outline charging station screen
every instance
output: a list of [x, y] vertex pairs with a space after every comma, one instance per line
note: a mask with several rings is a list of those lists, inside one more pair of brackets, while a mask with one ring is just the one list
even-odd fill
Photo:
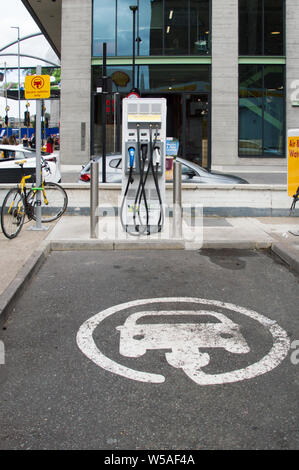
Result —
[[161, 116], [160, 114], [129, 114], [128, 117], [128, 122], [161, 122], [162, 117]]

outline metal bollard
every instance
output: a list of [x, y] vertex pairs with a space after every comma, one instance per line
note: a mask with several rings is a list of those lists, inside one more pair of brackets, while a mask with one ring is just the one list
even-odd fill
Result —
[[173, 164], [173, 238], [182, 238], [182, 165], [174, 159]]
[[99, 163], [93, 160], [91, 163], [91, 172], [90, 195], [90, 238], [94, 239], [98, 237], [98, 227], [99, 217], [98, 213], [99, 195], [98, 187], [99, 185]]

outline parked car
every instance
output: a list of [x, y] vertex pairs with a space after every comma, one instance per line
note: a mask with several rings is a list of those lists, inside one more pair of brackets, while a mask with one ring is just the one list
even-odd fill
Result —
[[[108, 154], [106, 157], [106, 179], [107, 183], [121, 183], [122, 177], [122, 158], [121, 154], [117, 153], [115, 154]], [[80, 175], [79, 182], [89, 183], [91, 178], [91, 161], [86, 164], [82, 168]], [[95, 160], [99, 162], [99, 181], [102, 182], [102, 156], [98, 156]]]
[[[193, 162], [177, 157], [177, 159], [182, 165], [182, 183], [209, 184], [248, 184], [248, 181], [237, 176], [232, 175], [205, 169]], [[122, 178], [122, 158], [121, 154], [108, 154], [106, 162], [106, 179], [108, 183], [120, 183]], [[82, 167], [79, 182], [90, 183], [90, 161], [88, 164]], [[102, 156], [96, 158], [99, 162], [99, 181], [102, 182]]]
[[182, 182], [185, 183], [208, 184], [231, 184], [229, 185], [238, 184], [248, 184], [248, 181], [240, 177], [234, 175], [222, 173], [222, 172], [212, 170], [208, 170], [203, 168], [197, 164], [179, 157], [178, 156], [176, 160], [182, 164]]
[[[31, 174], [35, 175], [36, 163], [36, 155], [35, 151], [27, 149], [21, 146], [5, 145], [0, 145], [0, 183], [16, 183], [21, 180], [22, 172], [20, 166], [15, 163], [20, 160], [25, 160], [24, 169], [25, 174]], [[50, 154], [43, 154], [42, 157], [47, 163], [47, 167], [43, 171], [45, 181], [50, 182], [61, 182], [61, 175], [58, 163], [56, 157]]]

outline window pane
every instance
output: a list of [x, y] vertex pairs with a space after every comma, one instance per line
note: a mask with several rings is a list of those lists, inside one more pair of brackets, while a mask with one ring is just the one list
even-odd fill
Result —
[[139, 43], [139, 55], [162, 55], [162, 51], [163, 43], [162, 39], [163, 35], [163, 0], [143, 0], [139, 2], [139, 37], [141, 40]]
[[265, 86], [264, 95], [264, 155], [267, 156], [284, 156], [284, 73], [283, 66], [276, 66], [270, 65], [264, 67], [264, 88]]
[[107, 54], [111, 56], [115, 55], [115, 10], [116, 12], [115, 0], [94, 0], [93, 27], [93, 56], [102, 56], [103, 47], [103, 43], [106, 42], [107, 44]]
[[263, 29], [262, 26], [262, 0], [239, 0], [239, 55], [262, 55], [262, 33]]
[[140, 67], [140, 87], [141, 91], [156, 93], [157, 92], [163, 93], [167, 92], [196, 91], [209, 92], [210, 89], [209, 66], [203, 65], [154, 65], [150, 66], [144, 66]]
[[210, 37], [209, 14], [209, 0], [191, 0], [190, 3], [190, 54], [193, 55], [210, 54]]
[[254, 65], [239, 65], [240, 80], [239, 103], [239, 155], [243, 156], [284, 157], [285, 126], [285, 115], [284, 111], [285, 105], [284, 67], [277, 65], [260, 66]]
[[262, 66], [243, 65], [239, 67], [240, 73], [239, 118], [239, 156], [261, 156], [262, 154], [263, 111], [263, 71]]
[[[152, 65], [148, 66], [144, 65], [142, 66], [136, 66], [136, 76], [135, 78], [137, 86], [137, 78], [139, 72], [139, 88], [142, 93], [156, 93], [179, 92], [185, 91], [196, 92], [209, 93], [210, 89], [210, 65]], [[112, 76], [113, 86], [113, 92], [118, 92], [126, 94], [132, 89], [132, 66], [107, 66], [107, 75]], [[93, 66], [93, 82], [95, 91], [95, 79], [102, 74], [101, 66]]]
[[[126, 0], [118, 0], [117, 3], [117, 56], [132, 56], [133, 46], [133, 12], [129, 9], [130, 5], [136, 5], [138, 1]], [[137, 35], [137, 10], [135, 15], [136, 23], [136, 37]], [[135, 53], [137, 53], [137, 43], [135, 43]]]
[[188, 46], [188, 32], [189, 28], [188, 21], [188, 0], [165, 0], [165, 22], [164, 26], [165, 48], [165, 55], [189, 55]]
[[283, 55], [284, 53], [283, 47], [284, 29], [284, 21], [283, 0], [264, 0], [265, 35], [264, 55]]

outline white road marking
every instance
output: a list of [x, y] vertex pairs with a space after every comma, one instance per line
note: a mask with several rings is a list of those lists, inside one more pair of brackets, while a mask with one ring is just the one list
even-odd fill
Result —
[[[98, 313], [84, 323], [80, 328], [77, 335], [77, 343], [82, 352], [97, 365], [106, 370], [124, 377], [143, 382], [156, 383], [163, 383], [166, 378], [162, 375], [134, 370], [119, 364], [105, 356], [97, 347], [92, 336], [94, 331], [104, 319], [118, 312], [134, 307], [150, 305], [157, 303], [189, 303], [224, 308], [248, 317], [258, 322], [269, 331], [273, 339], [273, 346], [267, 355], [257, 362], [242, 369], [218, 374], [208, 374], [200, 369], [210, 362], [210, 354], [200, 352], [199, 347], [222, 347], [228, 351], [238, 354], [246, 354], [251, 350], [239, 330], [239, 326], [219, 312], [203, 310], [183, 310], [143, 311], [130, 315], [123, 326], [117, 327], [121, 331], [120, 348], [120, 353], [129, 357], [138, 357], [143, 354], [149, 349], [173, 349], [166, 353], [166, 359], [173, 367], [182, 368], [186, 375], [196, 383], [200, 385], [209, 385], [229, 383], [250, 379], [268, 372], [277, 367], [286, 357], [290, 348], [290, 341], [285, 331], [275, 322], [252, 310], [232, 304], [213, 300], [193, 298], [175, 297], [173, 298], [163, 298], [136, 300], [115, 306]], [[218, 319], [219, 323], [210, 323], [192, 324], [188, 323], [172, 324], [163, 323], [158, 325], [152, 324], [136, 324], [137, 320], [143, 316], [175, 315], [210, 315]], [[141, 344], [145, 338], [145, 346]]]

